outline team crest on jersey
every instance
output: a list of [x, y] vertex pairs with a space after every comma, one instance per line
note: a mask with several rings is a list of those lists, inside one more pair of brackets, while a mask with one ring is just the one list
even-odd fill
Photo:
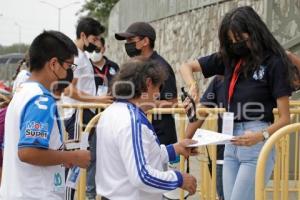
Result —
[[46, 139], [48, 135], [48, 123], [44, 123], [40, 122], [30, 121], [31, 122], [27, 122], [26, 126], [25, 135], [26, 138], [39, 138]]
[[116, 74], [116, 70], [113, 68], [111, 68], [110, 67], [109, 72], [111, 75], [115, 75]]
[[54, 184], [57, 188], [57, 186], [61, 186], [62, 184], [62, 178], [60, 174], [61, 173], [55, 173], [54, 176]]
[[264, 77], [266, 69], [266, 66], [260, 65], [260, 67], [255, 71], [253, 75], [253, 79], [258, 80], [262, 80]]

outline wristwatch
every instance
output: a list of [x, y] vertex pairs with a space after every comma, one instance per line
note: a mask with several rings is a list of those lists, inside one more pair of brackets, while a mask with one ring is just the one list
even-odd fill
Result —
[[270, 134], [265, 128], [262, 132], [264, 139], [264, 141], [268, 139], [270, 136]]

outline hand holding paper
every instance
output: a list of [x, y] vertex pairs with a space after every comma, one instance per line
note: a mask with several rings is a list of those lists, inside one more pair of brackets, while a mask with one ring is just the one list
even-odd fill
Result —
[[197, 143], [189, 145], [189, 147], [193, 147], [200, 146], [209, 145], [224, 144], [229, 143], [234, 137], [230, 135], [223, 134], [216, 132], [203, 129], [197, 129], [196, 133], [195, 134], [192, 139], [193, 140], [197, 141]]
[[193, 148], [194, 147], [190, 145], [192, 145], [198, 142], [191, 139], [185, 139], [177, 143], [173, 144], [173, 146], [175, 150], [176, 154], [179, 154], [185, 157], [186, 158], [190, 156], [194, 156], [198, 154], [197, 149]]
[[[85, 167], [85, 168], [89, 165], [91, 157], [90, 156], [90, 152], [86, 150], [89, 146], [88, 139], [89, 134], [87, 133], [83, 133], [81, 137], [80, 148], [81, 149], [76, 151], [78, 155], [77, 163], [72, 164], [72, 168], [70, 169], [67, 177], [66, 184], [67, 187], [75, 189], [77, 186], [79, 180], [80, 174], [80, 167]], [[73, 166], [73, 165], [77, 165], [75, 166]]]

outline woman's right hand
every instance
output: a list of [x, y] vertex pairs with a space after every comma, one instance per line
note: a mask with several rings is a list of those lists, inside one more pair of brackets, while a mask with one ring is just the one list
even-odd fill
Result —
[[193, 74], [195, 72], [201, 72], [202, 70], [199, 62], [197, 61], [199, 60], [193, 60], [182, 64], [182, 65], [179, 70], [182, 77], [185, 83], [188, 84], [189, 90], [188, 92], [192, 97], [195, 101], [195, 102], [199, 102], [199, 91], [197, 83], [194, 79]]
[[188, 92], [191, 96], [195, 102], [199, 102], [199, 89], [197, 84], [196, 81], [193, 81], [189, 86], [189, 90]]
[[189, 97], [186, 97], [184, 101], [183, 100], [182, 104], [184, 108], [186, 113], [187, 113], [189, 109], [190, 109], [192, 105], [191, 106], [191, 101]]

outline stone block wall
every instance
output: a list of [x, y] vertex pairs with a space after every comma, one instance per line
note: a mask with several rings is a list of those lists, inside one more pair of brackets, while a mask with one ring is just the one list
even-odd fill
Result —
[[[299, 17], [296, 17], [299, 11], [300, 0], [291, 0], [283, 1], [277, 0], [273, 1], [270, 8], [265, 9], [266, 4], [265, 0], [229, 0], [225, 1], [211, 0], [209, 5], [206, 0], [205, 6], [199, 5], [200, 7], [191, 9], [175, 15], [171, 15], [164, 18], [154, 19], [150, 22], [156, 30], [157, 38], [155, 48], [171, 65], [176, 75], [177, 87], [179, 88], [184, 85], [178, 70], [181, 64], [186, 61], [191, 59], [195, 59], [200, 56], [208, 55], [218, 50], [218, 28], [224, 15], [230, 10], [239, 6], [250, 5], [264, 18], [265, 12], [270, 12], [272, 24], [271, 30], [281, 43], [283, 43], [300, 34]], [[117, 41], [114, 37], [113, 32], [109, 31], [109, 35], [107, 39], [107, 56], [120, 64], [127, 60], [128, 58], [125, 52], [123, 41]], [[116, 23], [122, 18], [126, 18], [126, 16], [115, 16], [119, 13], [125, 13], [125, 11], [120, 11], [122, 7], [116, 6], [110, 20], [110, 26], [115, 31], [121, 29], [122, 32], [126, 29]], [[137, 21], [144, 21], [150, 17], [152, 12], [157, 15], [158, 11], [153, 11], [153, 4], [150, 9], [149, 0], [139, 0], [140, 4], [146, 1], [150, 10], [140, 8], [146, 13], [144, 19], [140, 12], [132, 22]], [[208, 80], [203, 78], [198, 72], [197, 79], [199, 80], [201, 92], [207, 87]], [[136, 12], [136, 10], [126, 10], [131, 19], [135, 18], [131, 12]], [[135, 0], [123, 0], [130, 4], [130, 1], [137, 1]], [[174, 1], [173, 1], [176, 5], [183, 1]], [[287, 15], [291, 10], [295, 15]], [[166, 0], [156, 0], [152, 2], [159, 1], [163, 2]], [[169, 5], [173, 0], [168, 0]], [[156, 9], [161, 9], [158, 5]], [[162, 9], [166, 9], [163, 5]], [[284, 15], [288, 17], [283, 18]]]

